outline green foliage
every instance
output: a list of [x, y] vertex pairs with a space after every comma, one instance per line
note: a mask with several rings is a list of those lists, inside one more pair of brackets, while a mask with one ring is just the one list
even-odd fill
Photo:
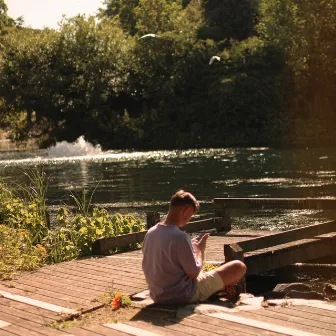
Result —
[[[117, 148], [170, 148], [248, 145], [281, 145], [310, 143], [308, 125], [307, 138], [293, 139], [296, 125], [320, 121], [319, 134], [314, 135], [314, 144], [319, 137], [324, 144], [334, 141], [332, 125], [335, 120], [335, 68], [336, 0], [240, 0], [106, 0], [98, 18], [79, 16], [63, 21], [58, 31], [47, 29], [41, 31], [13, 28], [2, 39], [2, 66], [0, 72], [0, 93], [1, 125], [10, 129], [11, 138], [17, 140], [35, 137], [43, 147], [61, 140], [74, 141], [81, 135], [94, 144], [100, 143], [104, 149]], [[209, 64], [211, 56], [219, 56], [220, 60]]]
[[258, 7], [259, 1], [255, 0], [204, 0], [205, 17], [207, 21], [205, 26], [201, 28], [199, 33], [201, 37], [211, 38], [217, 41], [221, 41], [227, 39], [240, 40], [244, 40], [254, 35], [255, 31], [255, 24], [257, 23]]
[[44, 263], [46, 255], [45, 256], [45, 251], [40, 245], [36, 246], [32, 244], [29, 233], [24, 230], [17, 230], [4, 225], [0, 225], [0, 280], [11, 279], [18, 271], [24, 271], [33, 270], [40, 267]]
[[[144, 226], [142, 222], [130, 215], [110, 214], [104, 209], [95, 207], [91, 208], [85, 201], [78, 199], [78, 210], [71, 211], [61, 207], [58, 211], [52, 229], [50, 229], [46, 218], [47, 211], [46, 198], [47, 185], [44, 173], [38, 170], [27, 172], [31, 183], [23, 188], [25, 197], [16, 195], [5, 184], [1, 184], [0, 195], [0, 223], [2, 223], [0, 233], [0, 272], [3, 273], [2, 277], [8, 277], [18, 271], [37, 268], [45, 262], [52, 263], [71, 260], [80, 257], [90, 255], [92, 251], [92, 245], [95, 240], [101, 237], [111, 237], [122, 234], [136, 232], [144, 230]], [[86, 203], [85, 209], [81, 206]]]
[[136, 25], [136, 19], [134, 9], [139, 5], [139, 0], [105, 0], [104, 3], [105, 7], [100, 10], [100, 17], [104, 18], [105, 17], [112, 18], [116, 20], [114, 21], [119, 21], [121, 26], [124, 31], [133, 35], [137, 32]]

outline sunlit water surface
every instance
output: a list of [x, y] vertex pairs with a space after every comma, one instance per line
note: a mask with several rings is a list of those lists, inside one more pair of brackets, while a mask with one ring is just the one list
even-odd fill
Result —
[[[330, 198], [336, 197], [336, 149], [295, 149], [247, 148], [202, 149], [175, 151], [125, 152], [104, 152], [98, 147], [94, 147], [80, 138], [75, 144], [61, 143], [47, 150], [23, 151], [14, 151], [4, 150], [0, 151], [0, 176], [8, 183], [23, 183], [25, 178], [23, 172], [36, 166], [42, 166], [49, 179], [48, 202], [52, 210], [65, 202], [69, 204], [71, 192], [80, 194], [84, 189], [90, 194], [94, 191], [93, 202], [115, 211], [130, 212], [144, 216], [145, 212], [153, 210], [166, 213], [170, 196], [177, 190], [182, 188], [195, 194], [201, 203], [201, 211], [196, 217], [208, 217], [213, 215], [213, 198], [218, 197], [321, 197]], [[235, 227], [240, 228], [271, 230], [286, 229], [321, 221], [336, 218], [334, 211], [299, 210], [295, 211], [275, 210], [247, 212], [233, 211]]]

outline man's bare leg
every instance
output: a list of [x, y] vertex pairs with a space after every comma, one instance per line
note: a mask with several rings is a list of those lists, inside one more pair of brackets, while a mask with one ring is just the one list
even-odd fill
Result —
[[246, 272], [246, 267], [244, 263], [238, 260], [234, 260], [227, 263], [215, 269], [215, 271], [219, 274], [223, 281], [224, 285], [225, 286], [229, 286], [237, 284], [242, 277], [243, 277]]

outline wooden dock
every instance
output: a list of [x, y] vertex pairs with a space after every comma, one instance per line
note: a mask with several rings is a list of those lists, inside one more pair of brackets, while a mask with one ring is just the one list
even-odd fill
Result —
[[[134, 251], [111, 256], [95, 257], [43, 267], [37, 271], [24, 274], [12, 281], [0, 282], [0, 336], [25, 335], [29, 336], [48, 335], [62, 336], [71, 335], [85, 336], [110, 335], [210, 335], [301, 335], [305, 336], [322, 335], [336, 335], [336, 306], [314, 301], [315, 305], [296, 305], [288, 301], [278, 306], [261, 307], [259, 303], [243, 304], [244, 309], [222, 307], [221, 302], [210, 304], [210, 312], [195, 312], [179, 313], [183, 307], [171, 307], [164, 313], [160, 309], [148, 307], [139, 310], [138, 314], [129, 322], [97, 325], [59, 330], [49, 327], [55, 321], [60, 321], [102, 308], [104, 304], [101, 300], [102, 296], [112, 290], [119, 290], [128, 295], [133, 295], [147, 289], [141, 266], [142, 258], [141, 251]], [[242, 242], [260, 237], [260, 233], [233, 231], [224, 236], [210, 237], [206, 256], [207, 263], [223, 263], [223, 245]]]
[[[133, 296], [146, 290], [147, 286], [141, 267], [142, 255], [140, 250], [112, 255], [106, 255], [112, 247], [121, 247], [143, 241], [145, 232], [98, 240], [93, 249], [102, 255], [43, 267], [37, 271], [25, 273], [13, 280], [0, 282], [0, 336], [26, 335], [31, 336], [51, 335], [56, 336], [139, 335], [144, 336], [167, 335], [195, 335], [199, 336], [228, 335], [289, 335], [293, 336], [336, 335], [336, 305], [319, 301], [297, 300], [270, 301], [262, 303], [260, 298], [247, 298], [235, 306], [228, 305], [225, 301], [210, 302], [205, 304], [180, 307], [157, 307], [144, 305], [132, 319], [123, 323], [107, 323], [60, 330], [50, 327], [56, 321], [68, 320], [84, 314], [89, 314], [104, 307], [103, 296], [113, 291], [120, 291], [126, 295]], [[232, 206], [253, 207], [325, 208], [329, 209], [335, 206], [335, 200], [276, 200], [226, 199], [215, 201], [215, 218], [195, 222], [188, 226], [188, 233], [215, 228], [219, 231], [219, 235], [209, 237], [205, 259], [208, 264], [219, 264], [224, 262], [224, 249], [226, 254], [226, 260], [238, 258], [244, 259], [249, 274], [255, 274], [262, 271], [285, 266], [294, 262], [302, 262], [313, 256], [319, 257], [333, 252], [335, 248], [336, 232], [335, 221], [280, 233], [243, 231], [230, 231], [230, 225], [227, 215], [228, 208]]]

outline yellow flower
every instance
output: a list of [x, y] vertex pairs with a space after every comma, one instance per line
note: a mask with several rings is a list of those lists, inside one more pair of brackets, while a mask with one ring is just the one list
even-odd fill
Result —
[[43, 252], [41, 253], [45, 255], [47, 254], [46, 248], [45, 250], [45, 247], [40, 244], [37, 244], [36, 247], [41, 251], [39, 252]]
[[23, 230], [20, 230], [19, 233], [20, 237], [26, 237], [27, 235], [27, 231]]

